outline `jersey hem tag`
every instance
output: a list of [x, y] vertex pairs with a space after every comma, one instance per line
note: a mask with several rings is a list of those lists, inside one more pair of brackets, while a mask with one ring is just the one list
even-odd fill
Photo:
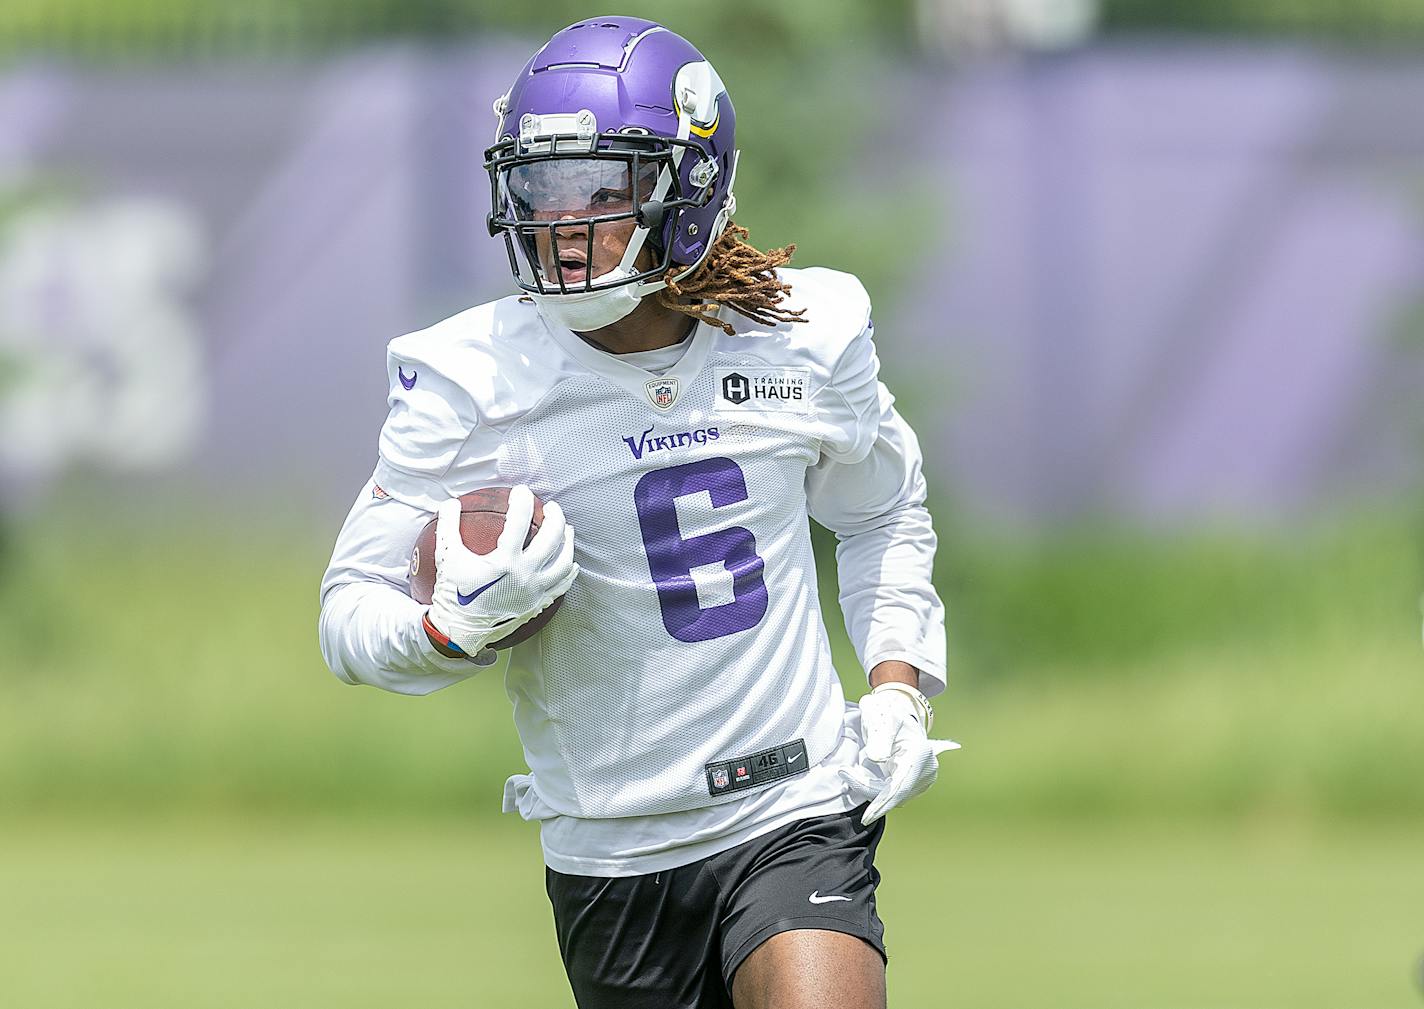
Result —
[[755, 752], [746, 756], [715, 761], [705, 765], [706, 777], [709, 794], [714, 797], [791, 777], [805, 772], [808, 768], [807, 750], [803, 739], [797, 739], [787, 743]]

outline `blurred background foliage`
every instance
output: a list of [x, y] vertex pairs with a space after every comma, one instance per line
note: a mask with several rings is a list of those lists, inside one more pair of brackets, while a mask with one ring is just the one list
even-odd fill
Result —
[[[9, 0], [0, 12], [0, 50], [13, 55], [49, 52], [107, 59], [201, 59], [230, 55], [265, 58], [331, 50], [371, 40], [405, 39], [438, 45], [469, 34], [499, 31], [535, 37], [547, 34], [549, 24], [566, 24], [591, 15], [590, 5], [572, 0], [553, 0], [536, 6], [496, 5], [484, 0], [300, 0], [250, 0], [241, 4], [217, 4], [202, 0]], [[784, 56], [812, 55], [853, 42], [858, 49], [913, 50], [921, 45], [916, 0], [865, 3], [854, 0], [786, 0], [776, 4], [731, 0], [713, 5], [689, 5], [668, 11], [665, 5], [636, 2], [594, 9], [658, 19], [688, 37], [709, 40], [708, 49], [721, 61], [764, 50]], [[1189, 33], [1213, 37], [1326, 39], [1331, 42], [1406, 43], [1424, 36], [1424, 5], [1411, 0], [1104, 0], [1093, 6], [1093, 17], [1103, 36]], [[993, 5], [966, 2], [947, 5], [970, 13]], [[1053, 6], [1051, 2], [1020, 4], [1025, 9]], [[1062, 6], [1078, 6], [1081, 0], [1062, 0]]]

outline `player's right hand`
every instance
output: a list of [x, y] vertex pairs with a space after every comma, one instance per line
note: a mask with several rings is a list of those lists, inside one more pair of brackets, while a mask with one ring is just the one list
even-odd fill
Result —
[[557, 502], [545, 503], [541, 525], [527, 547], [523, 545], [533, 516], [534, 495], [526, 485], [518, 485], [510, 491], [504, 526], [493, 552], [482, 555], [467, 549], [460, 535], [461, 504], [454, 498], [438, 506], [435, 554], [436, 576], [431, 605], [425, 619], [449, 642], [449, 646], [473, 659], [487, 644], [507, 636], [566, 593], [580, 570], [573, 559], [573, 532]]

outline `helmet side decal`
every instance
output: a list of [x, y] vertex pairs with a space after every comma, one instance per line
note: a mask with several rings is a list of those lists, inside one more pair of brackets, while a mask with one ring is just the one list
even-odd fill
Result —
[[707, 60], [687, 64], [680, 68], [673, 82], [673, 95], [674, 109], [680, 120], [686, 115], [689, 133], [705, 138], [711, 138], [717, 130], [720, 120], [721, 98], [726, 95], [726, 88], [716, 71]]

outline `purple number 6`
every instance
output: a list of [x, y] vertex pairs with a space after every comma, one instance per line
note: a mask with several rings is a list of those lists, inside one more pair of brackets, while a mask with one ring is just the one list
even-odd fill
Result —
[[[651, 471], [640, 479], [634, 491], [635, 503], [650, 569], [657, 592], [664, 625], [673, 637], [686, 642], [706, 641], [755, 627], [766, 613], [768, 598], [763, 578], [764, 560], [757, 554], [754, 535], [744, 527], [735, 526], [684, 539], [677, 523], [676, 498], [707, 491], [714, 509], [748, 499], [743, 472], [732, 459], [717, 457]], [[721, 562], [732, 575], [733, 601], [705, 609], [700, 606], [691, 571], [694, 567]]]

